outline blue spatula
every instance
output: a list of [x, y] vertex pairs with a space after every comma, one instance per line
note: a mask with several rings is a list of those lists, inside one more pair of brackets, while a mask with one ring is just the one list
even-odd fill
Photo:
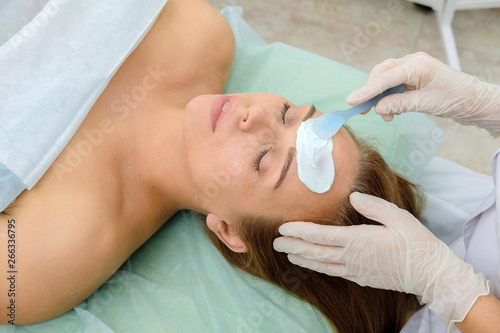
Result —
[[327, 139], [331, 138], [341, 127], [348, 119], [375, 106], [382, 98], [391, 94], [401, 93], [404, 92], [404, 88], [401, 84], [397, 86], [389, 89], [367, 101], [359, 105], [347, 109], [349, 110], [326, 113], [314, 119], [313, 128], [314, 131], [320, 138]]

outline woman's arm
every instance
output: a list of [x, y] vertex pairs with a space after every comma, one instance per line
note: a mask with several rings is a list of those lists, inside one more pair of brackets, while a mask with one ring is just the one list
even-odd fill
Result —
[[475, 333], [488, 333], [499, 332], [500, 328], [500, 302], [493, 294], [487, 294], [489, 295], [479, 297], [470, 310], [465, 318], [462, 322], [456, 322], [455, 324], [462, 333], [474, 332]]
[[[131, 252], [121, 246], [117, 235], [108, 215], [103, 214], [106, 203], [101, 207], [79, 194], [73, 202], [54, 193], [58, 206], [49, 203], [44, 206], [27, 205], [28, 209], [13, 209], [13, 215], [0, 214], [0, 324], [9, 324], [9, 319], [18, 325], [31, 324], [50, 319], [67, 311], [87, 298], [116, 271]], [[66, 191], [65, 197], [70, 197]], [[93, 211], [100, 212], [93, 215]]]

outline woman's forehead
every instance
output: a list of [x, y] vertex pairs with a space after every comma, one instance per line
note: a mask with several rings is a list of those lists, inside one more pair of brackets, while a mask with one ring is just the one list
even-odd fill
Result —
[[274, 212], [285, 218], [285, 220], [308, 219], [321, 219], [330, 218], [338, 208], [348, 197], [353, 187], [359, 163], [359, 151], [357, 143], [351, 136], [348, 130], [342, 129], [334, 140], [334, 148], [332, 153], [334, 157], [336, 173], [334, 181], [330, 190], [323, 194], [314, 193], [307, 188], [299, 179], [295, 167], [290, 178], [290, 186], [283, 188], [282, 194], [269, 199], [274, 207]]

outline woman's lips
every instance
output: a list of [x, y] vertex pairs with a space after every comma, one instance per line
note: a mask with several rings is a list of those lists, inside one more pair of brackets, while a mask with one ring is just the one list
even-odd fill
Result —
[[212, 128], [213, 132], [214, 132], [226, 115], [230, 112], [235, 99], [233, 96], [221, 95], [215, 98], [211, 105], [210, 114]]

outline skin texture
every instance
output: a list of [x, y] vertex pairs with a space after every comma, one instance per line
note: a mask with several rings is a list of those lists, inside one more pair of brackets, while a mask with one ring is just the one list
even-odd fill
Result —
[[[198, 95], [221, 93], [229, 74], [234, 50], [234, 39], [229, 26], [223, 17], [204, 0], [172, 0], [167, 3], [154, 25], [140, 44], [119, 69], [86, 118], [73, 138], [51, 167], [32, 190], [23, 192], [0, 216], [0, 232], [5, 236], [8, 219], [15, 219], [18, 238], [16, 258], [24, 258], [17, 263], [17, 269], [22, 275], [16, 282], [16, 324], [26, 324], [46, 320], [65, 312], [85, 299], [112, 275], [128, 257], [180, 208], [179, 203], [183, 198], [171, 199], [168, 194], [171, 189], [158, 186], [159, 173], [180, 167], [168, 152], [182, 147], [182, 136], [173, 128], [182, 128], [183, 110], [188, 101]], [[89, 140], [91, 133], [100, 132], [102, 137], [98, 144], [92, 144], [91, 152], [77, 159], [79, 144]], [[8, 280], [0, 279], [0, 308], [6, 309], [7, 303]], [[146, 98], [134, 99], [132, 94], [135, 87], [147, 87]], [[170, 176], [170, 187], [174, 188], [185, 180]], [[1, 272], [7, 271], [5, 254], [2, 250]], [[1, 311], [0, 323], [6, 323], [5, 310]], [[6, 239], [2, 235], [0, 247], [6, 248]]]
[[[355, 143], [346, 130], [342, 129], [333, 137], [334, 147], [333, 154], [337, 174], [331, 190], [323, 195], [312, 192], [298, 180], [296, 163], [294, 154], [287, 173], [279, 187], [275, 188], [286, 160], [290, 147], [295, 147], [296, 133], [298, 127], [311, 108], [310, 106], [295, 106], [281, 96], [270, 94], [239, 94], [231, 96], [230, 102], [225, 110], [226, 114], [213, 132], [208, 111], [216, 96], [200, 96], [194, 99], [187, 105], [184, 127], [188, 129], [184, 133], [189, 177], [196, 191], [200, 206], [197, 210], [208, 215], [207, 222], [210, 229], [218, 234], [228, 247], [238, 252], [246, 251], [231, 228], [241, 215], [259, 212], [287, 220], [306, 219], [321, 216], [326, 216], [334, 209], [335, 203], [347, 197], [359, 157]], [[255, 161], [260, 152], [266, 152], [259, 163], [259, 171], [255, 167]], [[283, 112], [285, 105], [289, 106], [283, 119]], [[312, 116], [316, 117], [321, 113], [317, 111]]]
[[465, 332], [491, 333], [498, 332], [500, 325], [500, 301], [492, 294], [479, 297], [463, 321], [456, 323], [457, 328], [462, 332], [467, 333]]
[[[357, 158], [354, 142], [344, 130], [334, 137], [334, 155], [337, 175], [331, 191], [323, 196], [310, 192], [297, 178], [294, 159], [280, 187], [272, 190], [283, 164], [287, 148], [295, 145], [296, 129], [310, 106], [291, 106], [283, 123], [281, 113], [286, 99], [270, 94], [236, 95], [233, 107], [214, 132], [210, 116], [210, 108], [216, 95], [222, 93], [228, 77], [234, 53], [234, 37], [225, 19], [204, 0], [170, 0], [145, 38], [119, 69], [91, 110], [68, 145], [33, 189], [22, 193], [0, 216], [0, 233], [5, 236], [9, 220], [14, 220], [19, 241], [16, 250], [16, 258], [23, 258], [15, 266], [22, 276], [16, 282], [16, 324], [27, 324], [47, 320], [63, 313], [83, 301], [110, 277], [130, 255], [180, 209], [192, 209], [208, 215], [207, 224], [234, 251], [246, 251], [234, 234], [233, 225], [237, 217], [248, 212], [278, 215], [288, 220], [303, 219], [331, 210], [336, 199], [347, 196]], [[0, 308], [7, 309], [9, 280], [0, 279]], [[273, 147], [262, 160], [259, 173], [254, 168], [254, 160], [261, 150]], [[140, 98], [134, 97], [134, 91], [142, 87], [148, 93]], [[6, 258], [0, 257], [0, 271], [8, 271]], [[219, 190], [212, 192], [205, 190], [213, 183]], [[8, 318], [2, 310], [0, 323], [6, 323]], [[91, 146], [90, 152], [82, 153], [82, 145]], [[1, 237], [0, 246], [6, 248], [6, 237]]]

